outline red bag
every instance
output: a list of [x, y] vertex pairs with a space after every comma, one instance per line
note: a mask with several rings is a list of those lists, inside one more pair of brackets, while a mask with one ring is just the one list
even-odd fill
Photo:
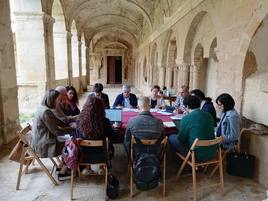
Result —
[[72, 170], [76, 170], [77, 168], [79, 153], [79, 149], [77, 145], [76, 140], [71, 139], [66, 141], [65, 140], [65, 145], [62, 152], [63, 159], [69, 169], [70, 168]]

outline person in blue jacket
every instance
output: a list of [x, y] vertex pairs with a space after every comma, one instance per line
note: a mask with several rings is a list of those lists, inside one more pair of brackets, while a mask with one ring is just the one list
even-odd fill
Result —
[[113, 105], [113, 108], [137, 108], [137, 98], [135, 94], [130, 93], [131, 89], [132, 88], [128, 85], [123, 85], [122, 89], [123, 91], [123, 93], [122, 93], [117, 96]]

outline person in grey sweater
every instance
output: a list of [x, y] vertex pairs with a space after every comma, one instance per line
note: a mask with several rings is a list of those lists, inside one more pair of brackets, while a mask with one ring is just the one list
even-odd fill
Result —
[[127, 152], [128, 154], [130, 145], [131, 137], [132, 135], [137, 138], [142, 139], [162, 139], [165, 135], [164, 127], [162, 121], [154, 117], [150, 112], [150, 99], [147, 97], [140, 97], [138, 100], [138, 104], [140, 111], [139, 115], [133, 118], [128, 122], [125, 134], [124, 145]]

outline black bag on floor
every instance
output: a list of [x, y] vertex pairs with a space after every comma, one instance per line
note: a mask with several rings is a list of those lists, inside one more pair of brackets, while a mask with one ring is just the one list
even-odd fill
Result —
[[154, 154], [142, 153], [144, 154], [140, 154], [136, 162], [135, 171], [136, 188], [140, 190], [148, 190], [156, 187], [158, 184], [159, 179], [160, 175], [160, 162], [156, 155]]
[[108, 198], [112, 200], [117, 198], [119, 194], [119, 182], [117, 178], [113, 175], [108, 175], [108, 179], [107, 194]]
[[227, 173], [233, 176], [238, 176], [252, 178], [254, 174], [255, 158], [255, 156], [244, 153], [240, 153], [230, 152], [231, 153], [227, 153], [226, 160], [227, 158]]

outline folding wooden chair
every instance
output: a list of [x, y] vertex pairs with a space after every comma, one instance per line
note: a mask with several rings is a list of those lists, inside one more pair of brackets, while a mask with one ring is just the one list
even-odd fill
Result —
[[[234, 151], [238, 151], [236, 152], [240, 153], [241, 137], [243, 132], [247, 130], [246, 128], [242, 128], [239, 135], [238, 141], [235, 147], [234, 146], [234, 150], [232, 149], [222, 150], [222, 160], [224, 161], [228, 153]], [[210, 174], [209, 177], [212, 177], [215, 173], [219, 167], [219, 165], [216, 165]]]
[[[20, 141], [23, 145], [23, 147], [20, 158], [20, 164], [17, 181], [16, 190], [19, 190], [20, 183], [22, 174], [25, 173], [27, 173], [29, 165], [34, 161], [32, 160], [36, 160], [39, 165], [40, 165], [42, 169], [47, 175], [55, 186], [59, 184], [57, 182], [49, 171], [37, 155], [32, 147], [31, 147], [29, 141], [28, 143], [28, 138], [27, 134], [31, 131], [31, 127], [28, 123], [28, 125], [20, 131], [19, 130], [18, 134]], [[26, 166], [23, 172], [23, 165], [27, 165]]]
[[[162, 170], [162, 175], [163, 189], [162, 192], [164, 197], [166, 193], [166, 151], [167, 137], [166, 137], [161, 141], [160, 162], [161, 160]], [[133, 135], [131, 139], [130, 150], [130, 159], [129, 163], [130, 179], [130, 196], [132, 199], [133, 193], [133, 180], [135, 164], [134, 159], [135, 161], [134, 154], [134, 145], [137, 143]], [[159, 139], [140, 139], [142, 145], [147, 146], [151, 146], [156, 144], [158, 140]]]
[[[91, 147], [92, 148], [96, 148], [98, 147], [103, 148], [104, 152], [104, 160], [100, 162], [85, 162], [80, 160], [82, 159], [79, 159], [79, 161], [77, 165], [78, 176], [80, 177], [81, 173], [80, 172], [80, 165], [85, 165], [85, 166], [94, 164], [95, 165], [99, 165], [103, 167], [105, 171], [105, 200], [107, 200], [107, 195], [106, 190], [107, 192], [108, 178], [108, 171], [109, 157], [109, 153], [108, 151], [109, 147], [108, 138], [104, 139], [106, 140], [83, 140], [79, 142], [79, 146], [80, 146], [82, 150], [83, 147], [87, 148]], [[71, 173], [71, 181], [70, 192], [71, 200], [73, 200], [74, 179], [74, 174], [75, 170], [72, 170]], [[98, 175], [100, 174], [94, 173], [90, 175]], [[101, 176], [103, 176], [102, 174]]]
[[[224, 192], [224, 180], [223, 175], [222, 156], [220, 144], [223, 140], [223, 137], [219, 137], [213, 140], [201, 140], [195, 139], [195, 140], [186, 156], [184, 156], [177, 152], [176, 153], [183, 161], [183, 162], [176, 176], [176, 180], [178, 180], [186, 164], [190, 165], [192, 168], [193, 189], [193, 195], [194, 201], [198, 200], [197, 199], [196, 180], [196, 169], [201, 166], [213, 165], [217, 164], [219, 166], [220, 182], [221, 193], [223, 194]], [[204, 162], [197, 162], [195, 156], [195, 147], [206, 147], [211, 146], [213, 145], [217, 145], [218, 151], [218, 155], [215, 159]]]

